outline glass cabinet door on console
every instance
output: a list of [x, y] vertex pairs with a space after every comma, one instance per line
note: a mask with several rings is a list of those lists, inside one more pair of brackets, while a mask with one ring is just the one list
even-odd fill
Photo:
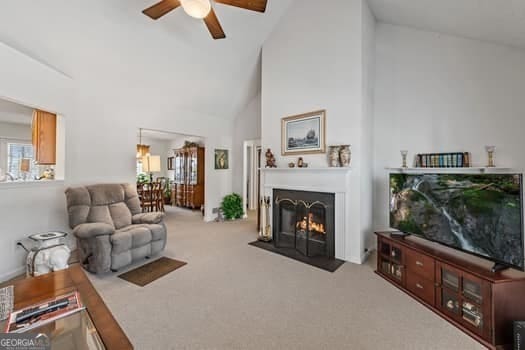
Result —
[[487, 282], [480, 279], [474, 276], [458, 270], [443, 263], [438, 263], [436, 267], [437, 285], [437, 307], [443, 312], [472, 331], [487, 339], [490, 337], [489, 321], [490, 313], [490, 287]]
[[380, 251], [378, 256], [379, 262], [379, 270], [384, 274], [398, 283], [404, 285], [404, 270], [402, 249], [394, 243], [388, 240], [381, 240], [380, 245]]

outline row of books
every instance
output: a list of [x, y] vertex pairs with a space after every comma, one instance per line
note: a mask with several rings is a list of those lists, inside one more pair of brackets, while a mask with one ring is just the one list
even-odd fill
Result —
[[450, 168], [471, 167], [470, 157], [470, 153], [466, 152], [455, 152], [451, 153], [440, 153], [418, 154], [416, 157], [416, 167], [427, 168]]

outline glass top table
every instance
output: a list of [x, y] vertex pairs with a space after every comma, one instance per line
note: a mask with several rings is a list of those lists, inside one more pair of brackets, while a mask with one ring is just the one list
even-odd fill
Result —
[[106, 349], [87, 311], [84, 309], [80, 311], [62, 318], [60, 318], [42, 326], [32, 329], [27, 332], [36, 333], [43, 333], [47, 335], [51, 344], [51, 349], [56, 350], [69, 350], [73, 349], [80, 350], [101, 350]]

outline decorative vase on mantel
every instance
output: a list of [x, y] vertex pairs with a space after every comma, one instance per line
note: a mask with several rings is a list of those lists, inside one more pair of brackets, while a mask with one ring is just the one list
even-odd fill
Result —
[[340, 146], [329, 146], [328, 159], [329, 163], [329, 167], [340, 167], [339, 156], [339, 152]]
[[339, 157], [341, 165], [341, 167], [349, 167], [351, 162], [351, 154], [350, 145], [341, 145], [339, 151]]

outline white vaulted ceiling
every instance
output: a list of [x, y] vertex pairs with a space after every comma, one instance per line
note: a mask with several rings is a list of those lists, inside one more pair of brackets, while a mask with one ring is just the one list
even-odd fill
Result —
[[419, 29], [439, 32], [452, 35], [504, 44], [521, 48], [525, 48], [525, 0], [369, 0], [370, 6], [376, 17], [380, 21], [394, 24], [411, 26]]
[[269, 0], [267, 12], [262, 14], [219, 4], [213, 5], [227, 35], [225, 40], [213, 40], [203, 22], [190, 17], [180, 8], [154, 22], [140, 12], [159, 0], [3, 0], [0, 5], [0, 41], [68, 75], [82, 86], [126, 102], [126, 98], [142, 96], [154, 103], [166, 103], [184, 110], [191, 110], [231, 119], [260, 89], [260, 51], [263, 41], [288, 7], [292, 0]]
[[[176, 111], [190, 110], [231, 120], [260, 90], [260, 50], [263, 42], [294, 0], [269, 0], [267, 12], [262, 14], [219, 4], [213, 5], [227, 35], [225, 40], [212, 40], [203, 22], [189, 17], [179, 8], [155, 22], [140, 12], [159, 0], [1, 0], [0, 5], [0, 41], [70, 76], [84, 89], [122, 103], [143, 97], [145, 105], [162, 104]], [[379, 21], [500, 43], [525, 48], [525, 0], [368, 0], [374, 14]]]

